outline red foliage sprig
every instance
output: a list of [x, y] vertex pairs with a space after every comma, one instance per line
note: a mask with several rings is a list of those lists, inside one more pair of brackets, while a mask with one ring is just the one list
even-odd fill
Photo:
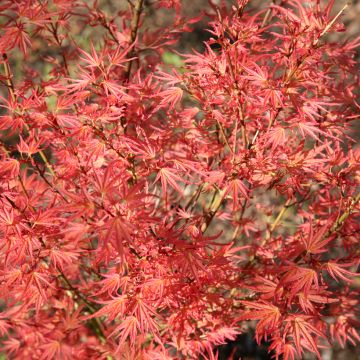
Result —
[[[359, 261], [359, 190], [360, 152], [351, 136], [351, 126], [358, 115], [356, 57], [357, 40], [330, 43], [328, 33], [344, 30], [339, 21], [347, 6], [334, 13], [332, 0], [322, 9], [318, 2], [284, 1], [261, 12], [250, 11], [248, 1], [239, 0], [230, 8], [209, 2], [208, 16], [210, 37], [203, 52], [179, 55], [175, 50], [180, 35], [199, 19], [183, 19], [180, 1], [160, 1], [153, 4], [139, 0], [129, 1], [126, 8], [115, 10], [101, 1], [45, 0], [4, 0], [0, 8], [1, 95], [0, 124], [0, 248], [0, 334], [1, 348], [11, 358], [42, 359], [178, 359], [217, 358], [215, 347], [250, 329], [256, 319], [256, 341], [270, 341], [269, 349], [276, 358], [295, 359], [308, 350], [321, 359], [321, 349], [336, 340], [342, 345], [360, 340], [357, 330], [359, 297], [356, 272]], [[171, 24], [149, 25], [149, 17], [174, 7], [176, 11]], [[183, 65], [176, 67], [163, 61], [165, 51]]]

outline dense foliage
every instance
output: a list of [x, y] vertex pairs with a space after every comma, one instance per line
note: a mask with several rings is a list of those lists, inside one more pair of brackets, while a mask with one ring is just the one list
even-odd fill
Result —
[[[178, 38], [201, 18], [183, 19], [180, 0], [154, 1], [130, 0], [111, 14], [104, 2], [73, 0], [3, 0], [0, 4], [1, 103], [0, 194], [0, 347], [9, 359], [182, 359], [217, 358], [216, 347], [255, 326], [257, 342], [269, 341], [269, 351], [278, 358], [295, 359], [309, 351], [321, 357], [321, 348], [358, 341], [359, 286], [355, 276], [359, 259], [359, 212], [360, 149], [351, 138], [351, 125], [358, 115], [356, 59], [357, 40], [330, 43], [329, 33], [345, 30], [340, 21], [346, 5], [338, 13], [332, 10], [334, 0], [322, 8], [317, 1], [285, 1], [270, 3], [264, 11], [252, 11], [248, 0], [239, 0], [231, 6], [210, 3], [202, 15], [209, 19], [209, 38], [202, 53], [180, 54], [175, 51]], [[150, 18], [157, 12], [172, 19], [171, 23], [161, 22], [159, 28]]]

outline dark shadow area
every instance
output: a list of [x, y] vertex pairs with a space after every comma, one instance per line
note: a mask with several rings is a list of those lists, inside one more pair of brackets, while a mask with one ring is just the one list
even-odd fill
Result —
[[227, 344], [219, 346], [214, 350], [218, 352], [218, 359], [221, 360], [239, 360], [237, 359], [246, 360], [269, 360], [273, 357], [268, 352], [268, 344], [258, 345], [254, 338], [254, 333], [250, 332], [243, 334], [239, 335], [234, 341], [229, 341]]

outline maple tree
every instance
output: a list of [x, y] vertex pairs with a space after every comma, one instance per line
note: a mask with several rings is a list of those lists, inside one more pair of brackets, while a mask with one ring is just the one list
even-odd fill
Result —
[[[43, 359], [216, 359], [216, 347], [255, 327], [255, 340], [269, 342], [269, 350], [276, 358], [295, 359], [310, 351], [321, 359], [321, 349], [336, 343], [358, 342], [359, 287], [356, 273], [359, 260], [360, 149], [351, 137], [351, 128], [358, 115], [356, 50], [360, 39], [330, 42], [328, 34], [345, 30], [340, 20], [348, 5], [334, 13], [332, 0], [323, 6], [317, 1], [289, 0], [269, 3], [267, 9], [255, 11], [248, 0], [239, 0], [231, 4], [210, 2], [202, 15], [209, 20], [209, 38], [203, 51], [180, 55], [175, 49], [180, 36], [201, 18], [183, 18], [180, 0], [154, 1], [130, 0], [113, 15], [106, 11], [101, 1], [65, 0], [3, 0], [0, 5], [1, 96], [0, 101], [0, 292], [0, 349], [10, 358]], [[148, 26], [147, 15], [173, 9], [172, 23]], [[172, 53], [182, 66], [164, 62], [164, 53]]]

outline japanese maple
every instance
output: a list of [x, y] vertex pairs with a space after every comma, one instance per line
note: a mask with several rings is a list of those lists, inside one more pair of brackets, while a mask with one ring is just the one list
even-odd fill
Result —
[[[356, 52], [360, 39], [331, 41], [331, 34], [345, 30], [340, 21], [348, 6], [333, 7], [335, 2], [289, 0], [269, 2], [263, 10], [254, 11], [251, 1], [239, 0], [233, 3], [209, 1], [209, 6], [191, 19], [183, 16], [181, 0], [144, 1], [130, 0], [117, 8], [116, 2], [73, 0], [3, 0], [0, 5], [1, 96], [0, 101], [0, 251], [0, 347], [9, 359], [216, 359], [218, 346], [253, 328], [257, 342], [267, 341], [274, 358], [295, 359], [310, 351], [320, 359], [323, 347], [358, 342], [359, 285], [356, 272], [359, 261], [360, 150], [351, 134], [359, 112]], [[209, 40], [204, 43], [204, 51], [179, 52], [178, 39], [203, 17], [208, 23]], [[156, 13], [169, 15], [165, 21], [152, 21]], [[174, 61], [164, 61], [169, 54]]]

